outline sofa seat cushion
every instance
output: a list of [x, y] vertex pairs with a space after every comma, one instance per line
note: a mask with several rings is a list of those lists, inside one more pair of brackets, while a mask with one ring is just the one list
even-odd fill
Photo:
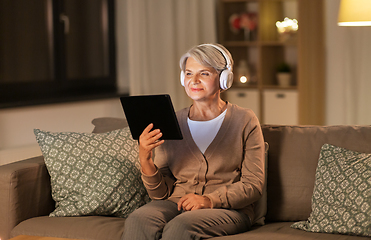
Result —
[[227, 236], [215, 238], [210, 238], [213, 240], [260, 240], [264, 240], [268, 239], [275, 240], [323, 240], [365, 240], [370, 238], [364, 237], [344, 235], [339, 234], [317, 233], [307, 232], [296, 229], [290, 227], [293, 222], [277, 222], [275, 223], [268, 223], [263, 226], [258, 226], [247, 232], [231, 236]]
[[26, 220], [17, 225], [11, 232], [11, 238], [20, 235], [27, 235], [47, 237], [72, 238], [90, 240], [120, 240], [124, 229], [125, 218], [98, 216], [68, 217], [53, 217], [43, 216]]

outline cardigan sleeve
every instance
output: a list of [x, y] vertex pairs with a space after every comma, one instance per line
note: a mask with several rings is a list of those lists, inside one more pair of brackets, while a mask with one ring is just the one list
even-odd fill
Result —
[[[169, 166], [168, 161], [170, 157], [168, 151], [172, 150], [171, 143], [166, 141], [154, 150], [153, 155], [153, 159], [157, 170], [155, 174], [151, 176], [145, 175], [142, 171], [142, 179], [143, 183], [146, 188], [149, 195], [151, 199], [161, 200], [169, 198], [173, 192], [174, 186], [176, 180]], [[181, 123], [182, 121], [182, 117], [187, 116], [189, 108], [181, 110], [177, 112], [178, 121]]]
[[[151, 199], [157, 200], [162, 199], [167, 199], [171, 194], [175, 180], [169, 168], [165, 163], [167, 161], [155, 161], [157, 170], [153, 175], [147, 175], [142, 172], [142, 179], [143, 183], [146, 188], [149, 195]], [[154, 159], [159, 160], [164, 160], [166, 157], [166, 151], [163, 150], [162, 145], [155, 149]]]
[[265, 149], [263, 137], [259, 122], [256, 116], [254, 115], [245, 127], [243, 136], [244, 140], [243, 139], [244, 144], [243, 149], [244, 153], [241, 168], [241, 173], [240, 180], [228, 185], [221, 186], [211, 193], [204, 195], [211, 200], [213, 208], [222, 208], [241, 209], [257, 201], [262, 195], [265, 178], [265, 162], [264, 157]]

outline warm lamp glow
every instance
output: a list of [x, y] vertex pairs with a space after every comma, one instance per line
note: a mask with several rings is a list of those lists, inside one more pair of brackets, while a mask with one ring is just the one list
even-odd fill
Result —
[[243, 83], [247, 83], [248, 80], [246, 76], [241, 76], [240, 78], [240, 82]]
[[281, 33], [296, 32], [298, 29], [298, 21], [295, 19], [291, 19], [287, 17], [285, 17], [283, 22], [278, 21], [276, 22], [276, 26], [279, 33]]
[[237, 67], [238, 84], [242, 85], [246, 85], [250, 80], [250, 71], [246, 60], [245, 59], [241, 59]]
[[341, 0], [339, 11], [338, 20], [338, 25], [341, 26], [371, 26], [371, 1], [369, 0]]

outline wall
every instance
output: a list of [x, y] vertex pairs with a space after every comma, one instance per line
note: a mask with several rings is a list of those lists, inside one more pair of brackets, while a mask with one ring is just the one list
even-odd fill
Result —
[[326, 53], [327, 57], [326, 62], [326, 125], [339, 125], [343, 124], [356, 125], [371, 125], [371, 110], [370, 106], [371, 98], [371, 80], [370, 82], [371, 70], [370, 66], [371, 60], [371, 27], [341, 27], [337, 26], [338, 11], [340, 0], [325, 0], [326, 28]]
[[41, 154], [33, 133], [34, 128], [51, 131], [66, 131], [89, 132], [93, 131], [93, 126], [91, 120], [98, 117], [125, 117], [119, 100], [119, 98], [111, 99], [61, 104], [54, 104], [41, 106], [6, 109], [0, 110], [0, 165], [34, 156]]

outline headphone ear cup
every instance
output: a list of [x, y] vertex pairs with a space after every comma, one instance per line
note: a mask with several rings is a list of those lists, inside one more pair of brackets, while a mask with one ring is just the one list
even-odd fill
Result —
[[233, 82], [233, 72], [227, 69], [225, 70], [223, 70], [220, 75], [220, 87], [222, 90], [226, 90], [230, 88], [232, 86]]
[[181, 71], [180, 76], [180, 81], [182, 86], [184, 86], [184, 81], [185, 75], [183, 71]]

